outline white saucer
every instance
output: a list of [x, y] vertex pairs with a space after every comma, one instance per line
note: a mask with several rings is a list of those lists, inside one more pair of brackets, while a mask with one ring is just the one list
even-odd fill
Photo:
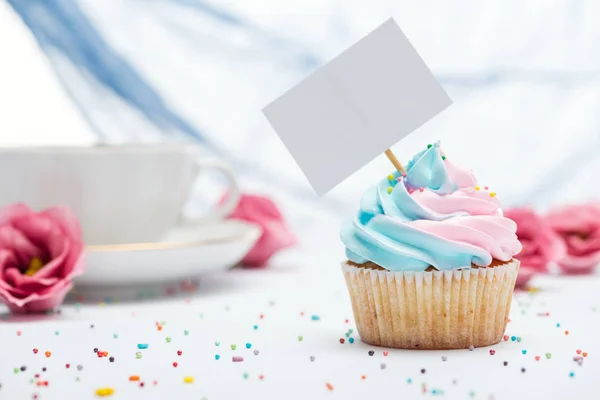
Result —
[[107, 285], [153, 283], [191, 278], [210, 272], [227, 269], [235, 265], [245, 256], [260, 237], [261, 229], [256, 225], [236, 220], [228, 220], [210, 224], [177, 228], [168, 233], [163, 240], [153, 243], [143, 243], [87, 246], [87, 255], [86, 272], [74, 281], [80, 285]]

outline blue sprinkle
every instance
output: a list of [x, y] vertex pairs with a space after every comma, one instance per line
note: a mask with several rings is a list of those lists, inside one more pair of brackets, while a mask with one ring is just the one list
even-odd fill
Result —
[[321, 318], [317, 315], [312, 315], [311, 318], [313, 321], [319, 321], [320, 319]]
[[574, 372], [570, 372], [569, 375], [571, 378], [575, 376], [575, 373]]
[[412, 383], [412, 379], [410, 378], [408, 378], [407, 381], [407, 383], [411, 384]]
[[140, 349], [146, 349], [150, 346], [148, 344], [144, 344], [141, 343], [137, 344], [137, 348]]
[[349, 343], [354, 343], [354, 337], [353, 339], [352, 337], [348, 339]]
[[511, 341], [515, 341], [517, 339], [516, 336], [511, 336]]
[[252, 345], [251, 343], [246, 343], [246, 348], [249, 349], [253, 346]]
[[220, 359], [220, 355], [219, 354], [215, 354], [215, 360], [219, 360]]
[[527, 350], [523, 349], [522, 351], [522, 355], [523, 353], [525, 355], [527, 352]]
[[254, 325], [253, 327], [255, 331], [256, 330], [258, 329], [258, 325]]
[[557, 328], [560, 327], [560, 323], [556, 323], [556, 326]]

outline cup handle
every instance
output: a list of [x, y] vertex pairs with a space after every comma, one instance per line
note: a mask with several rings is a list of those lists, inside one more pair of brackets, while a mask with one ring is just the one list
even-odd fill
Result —
[[217, 206], [216, 210], [213, 211], [204, 216], [193, 218], [186, 217], [182, 214], [180, 214], [178, 226], [186, 226], [200, 224], [224, 218], [234, 210], [240, 199], [240, 192], [238, 184], [234, 174], [230, 167], [225, 163], [217, 159], [200, 159], [195, 162], [199, 173], [203, 168], [208, 168], [216, 170], [222, 173], [229, 183], [229, 189], [227, 193], [227, 196], [223, 204]]

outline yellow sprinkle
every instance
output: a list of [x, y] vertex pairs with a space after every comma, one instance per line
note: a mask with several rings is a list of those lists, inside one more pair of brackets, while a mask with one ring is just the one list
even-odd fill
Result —
[[395, 175], [392, 174], [388, 175], [388, 180], [394, 180], [394, 176]]
[[190, 376], [186, 376], [185, 378], [184, 376], [184, 383], [193, 383], [194, 381], [194, 377]]
[[96, 395], [102, 397], [109, 396], [113, 394], [114, 393], [114, 389], [112, 388], [101, 388], [96, 390]]
[[391, 194], [393, 190], [393, 188], [392, 187], [388, 187], [387, 191], [389, 195], [390, 194]]
[[491, 197], [495, 197], [496, 195], [496, 193], [494, 192], [490, 192], [489, 196]]
[[28, 269], [25, 271], [25, 275], [30, 276], [32, 276], [40, 270], [43, 266], [43, 262], [40, 258], [36, 257], [35, 257], [31, 259]]
[[478, 190], [479, 192], [480, 188], [479, 186], [475, 186], [474, 188], [477, 192]]

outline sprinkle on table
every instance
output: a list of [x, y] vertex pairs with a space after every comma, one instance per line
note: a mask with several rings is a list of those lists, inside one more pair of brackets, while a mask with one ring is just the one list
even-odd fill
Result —
[[190, 376], [185, 376], [184, 379], [184, 383], [189, 384], [193, 383], [194, 381], [194, 377]]
[[240, 356], [233, 356], [232, 358], [232, 362], [243, 362], [244, 360], [244, 358]]
[[351, 342], [351, 344], [355, 342], [353, 341], [355, 341], [353, 337], [350, 337], [348, 340], [350, 344]]
[[236, 350], [237, 347], [236, 344], [231, 344], [231, 350]]
[[138, 349], [147, 349], [149, 345], [147, 344], [142, 343], [138, 343], [137, 346]]
[[327, 381], [325, 387], [326, 385], [326, 387], [329, 391], [333, 391], [334, 388], [332, 384], [328, 382]]
[[108, 387], [106, 388], [101, 388], [96, 390], [96, 395], [102, 397], [110, 396], [110, 395], [114, 394], [114, 389], [112, 388], [108, 388]]
[[245, 345], [247, 349], [249, 349], [253, 346], [252, 345], [251, 343], [246, 343], [246, 345]]
[[301, 336], [298, 336], [298, 341], [303, 341], [303, 336], [299, 335]]

